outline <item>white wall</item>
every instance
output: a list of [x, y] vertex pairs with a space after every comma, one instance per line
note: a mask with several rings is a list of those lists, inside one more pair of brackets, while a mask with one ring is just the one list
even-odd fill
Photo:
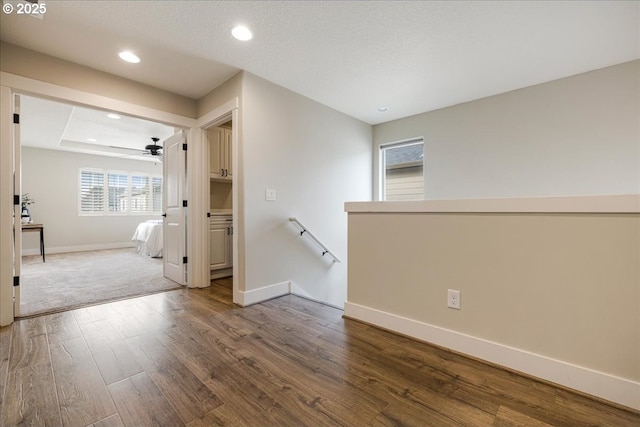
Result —
[[374, 126], [374, 156], [378, 154], [380, 144], [420, 136], [425, 138], [425, 199], [437, 199], [618, 194], [640, 194], [640, 61], [634, 61], [471, 102]]
[[[95, 249], [131, 245], [130, 239], [139, 223], [148, 219], [160, 219], [159, 216], [142, 215], [120, 216], [80, 216], [78, 212], [78, 184], [79, 168], [84, 167], [148, 173], [162, 175], [162, 164], [150, 162], [26, 147], [22, 147], [22, 185], [23, 193], [29, 193], [37, 202], [29, 207], [34, 222], [45, 224], [45, 243], [47, 253]], [[38, 233], [23, 233], [23, 253], [32, 254], [39, 253]]]
[[[244, 73], [241, 154], [245, 265], [244, 292], [280, 283], [291, 282], [293, 292], [334, 305], [342, 307], [346, 298], [347, 218], [344, 208], [344, 201], [371, 200], [371, 126], [248, 73]], [[332, 264], [308, 238], [301, 238], [298, 231], [287, 219], [296, 216], [344, 262]], [[265, 201], [265, 188], [276, 189], [277, 201]]]

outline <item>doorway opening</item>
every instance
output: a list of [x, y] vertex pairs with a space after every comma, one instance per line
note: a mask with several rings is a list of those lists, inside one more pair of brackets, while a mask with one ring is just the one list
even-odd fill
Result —
[[225, 278], [234, 282], [234, 216], [235, 207], [234, 202], [234, 130], [233, 115], [228, 113], [209, 124], [204, 130], [205, 153], [207, 151], [208, 166], [206, 179], [208, 183], [208, 199], [207, 204], [209, 221], [207, 245], [209, 258], [210, 278], [213, 284], [215, 280]]
[[177, 288], [179, 284], [163, 276], [162, 191], [164, 177], [162, 151], [150, 146], [160, 144], [175, 133], [174, 127], [125, 115], [118, 112], [82, 107], [62, 102], [18, 94], [20, 105], [20, 148], [19, 165], [22, 195], [28, 194], [34, 203], [29, 206], [29, 218], [20, 222], [39, 224], [44, 228], [44, 246], [38, 239], [37, 233], [21, 233], [21, 248], [20, 284], [16, 307], [16, 316], [21, 317], [63, 310]]

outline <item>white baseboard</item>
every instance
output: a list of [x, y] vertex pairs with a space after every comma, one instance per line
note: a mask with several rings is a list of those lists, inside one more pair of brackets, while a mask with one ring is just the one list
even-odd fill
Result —
[[276, 284], [270, 285], [249, 291], [239, 291], [240, 301], [235, 301], [233, 302], [243, 307], [276, 298], [282, 296], [291, 294], [308, 300], [322, 304], [341, 310], [344, 308], [311, 297], [302, 292], [301, 288], [295, 285], [291, 282], [283, 282]]
[[526, 351], [414, 320], [353, 303], [345, 302], [345, 317], [361, 321], [444, 347], [539, 378], [640, 411], [640, 383]]
[[290, 291], [291, 294], [311, 301], [338, 309], [342, 311], [345, 309], [340, 306], [318, 299], [313, 297], [303, 290], [304, 289], [297, 285], [293, 282], [291, 282]]
[[291, 288], [290, 282], [284, 282], [266, 286], [248, 291], [239, 291], [239, 301], [233, 301], [237, 304], [244, 307], [271, 299], [290, 294], [291, 292], [290, 288]]
[[[50, 254], [59, 253], [82, 252], [86, 251], [103, 250], [135, 247], [134, 242], [123, 242], [119, 243], [99, 244], [74, 246], [60, 247], [47, 247], [45, 244], [45, 255]], [[40, 255], [40, 248], [30, 249], [22, 249], [22, 256], [33, 255]]]
[[224, 268], [226, 269], [212, 270], [210, 272], [210, 277], [212, 280], [215, 279], [232, 276], [233, 272], [232, 268]]

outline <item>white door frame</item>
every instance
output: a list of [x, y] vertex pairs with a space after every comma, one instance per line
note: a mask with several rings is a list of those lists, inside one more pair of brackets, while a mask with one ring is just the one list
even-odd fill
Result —
[[200, 225], [203, 231], [199, 234], [200, 242], [193, 242], [200, 247], [205, 247], [207, 250], [201, 251], [202, 257], [201, 262], [205, 263], [208, 283], [210, 282], [209, 258], [209, 247], [207, 243], [209, 232], [209, 219], [205, 214], [210, 211], [209, 200], [210, 196], [209, 189], [209, 165], [208, 148], [205, 144], [207, 140], [206, 135], [206, 130], [221, 124], [231, 119], [232, 123], [232, 169], [233, 173], [232, 192], [232, 217], [233, 227], [232, 244], [233, 248], [232, 252], [233, 264], [232, 268], [233, 280], [233, 303], [241, 304], [240, 287], [244, 282], [244, 259], [240, 254], [245, 252], [241, 246], [243, 231], [241, 220], [240, 192], [242, 183], [239, 168], [239, 130], [241, 125], [239, 121], [239, 98], [235, 97], [197, 119], [196, 125], [202, 142], [199, 144], [203, 150], [200, 165], [201, 169], [191, 182], [196, 182], [202, 185], [200, 196], [196, 198], [204, 202]]
[[13, 123], [14, 97], [11, 88], [4, 85], [4, 80], [0, 89], [0, 326], [4, 326], [13, 322], [14, 314], [14, 295], [13, 282], [14, 260], [14, 193], [14, 158]]
[[[115, 99], [0, 71], [1, 92], [0, 101], [0, 244], [0, 304], [0, 327], [13, 323], [13, 214], [14, 210], [13, 199], [13, 169], [14, 163], [12, 130], [13, 98], [14, 94], [22, 94], [49, 99], [86, 107], [108, 110], [166, 124], [178, 128], [190, 129], [186, 140], [197, 143], [190, 146], [199, 146], [201, 130], [196, 128], [195, 119]], [[193, 233], [197, 231], [193, 227], [188, 230], [187, 238], [190, 243], [188, 253], [194, 253], [192, 246], [194, 245]], [[209, 267], [190, 262], [188, 266], [189, 273]], [[195, 177], [194, 172], [188, 172], [188, 181]], [[200, 283], [190, 281], [189, 286], [196, 286]], [[192, 159], [191, 163], [196, 163], [196, 159]], [[186, 158], [194, 157], [188, 154]], [[192, 212], [187, 216], [193, 216]]]
[[[20, 305], [21, 297], [22, 277], [21, 273], [22, 269], [21, 256], [17, 255], [22, 253], [22, 231], [20, 227], [22, 222], [21, 213], [21, 204], [16, 204], [14, 207], [14, 258], [13, 262], [14, 270], [14, 277], [19, 277], [18, 287], [14, 285], [14, 317], [20, 316]], [[20, 195], [20, 203], [23, 192], [22, 191], [22, 157], [20, 133], [20, 123], [14, 124], [13, 131], [13, 149], [14, 195]], [[20, 114], [20, 97], [14, 94], [12, 97], [14, 108], [14, 114]]]

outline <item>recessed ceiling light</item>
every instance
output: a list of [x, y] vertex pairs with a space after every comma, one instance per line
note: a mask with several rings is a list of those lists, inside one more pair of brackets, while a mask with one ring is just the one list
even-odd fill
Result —
[[94, 138], [87, 138], [86, 141], [91, 142], [95, 142], [98, 141]]
[[123, 51], [119, 53], [119, 57], [123, 60], [130, 63], [139, 63], [140, 59], [137, 55], [130, 51]]
[[106, 115], [108, 116], [106, 117], [108, 117], [112, 119], [119, 119], [121, 118], [118, 114], [110, 113]]
[[234, 38], [235, 38], [242, 41], [247, 41], [252, 39], [253, 38], [253, 34], [252, 33], [247, 27], [239, 25], [239, 26], [234, 27], [231, 32]]
[[389, 109], [389, 107], [383, 106], [377, 108], [377, 111], [382, 113], [383, 112], [387, 112]]

